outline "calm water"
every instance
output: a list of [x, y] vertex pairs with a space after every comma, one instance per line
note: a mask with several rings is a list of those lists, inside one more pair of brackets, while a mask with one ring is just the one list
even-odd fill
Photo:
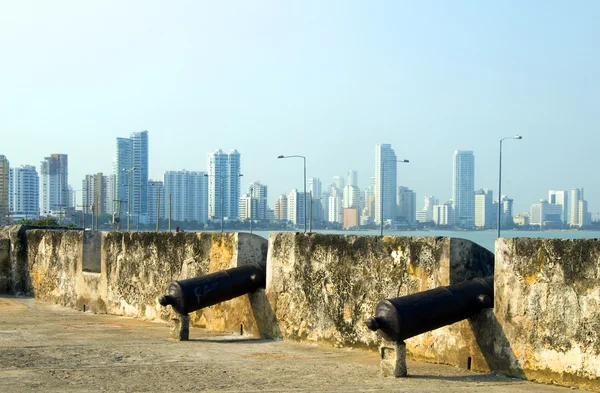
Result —
[[[484, 231], [389, 231], [384, 231], [384, 235], [401, 236], [434, 236], [462, 238], [472, 241], [484, 247], [493, 252], [495, 239], [497, 234], [496, 230]], [[513, 237], [554, 238], [579, 239], [586, 238], [600, 238], [600, 231], [508, 231], [502, 231], [502, 237]], [[322, 230], [324, 231], [312, 231], [314, 232], [332, 234], [369, 235], [379, 235], [380, 230], [346, 231]], [[271, 231], [254, 231], [254, 233], [263, 237], [268, 238]]]

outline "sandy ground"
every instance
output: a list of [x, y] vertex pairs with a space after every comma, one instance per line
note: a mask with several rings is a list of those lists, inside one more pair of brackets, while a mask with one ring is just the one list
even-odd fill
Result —
[[128, 318], [79, 312], [29, 298], [0, 297], [0, 392], [96, 392], [100, 391], [149, 392], [163, 391], [180, 392], [194, 391], [253, 392], [474, 392], [482, 393], [509, 392], [566, 392], [572, 389], [536, 384], [489, 374], [466, 373], [449, 366], [409, 362], [409, 378], [401, 379], [380, 377], [378, 353], [373, 352], [341, 349], [289, 342], [260, 340], [236, 335], [228, 335], [191, 328], [189, 342], [176, 342], [168, 339], [169, 329], [168, 325]]

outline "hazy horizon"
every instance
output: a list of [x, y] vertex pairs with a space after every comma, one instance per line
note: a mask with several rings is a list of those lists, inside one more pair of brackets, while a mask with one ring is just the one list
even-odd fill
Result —
[[515, 199], [515, 214], [529, 210], [530, 205], [548, 197], [548, 189], [584, 188], [590, 212], [600, 212], [600, 186], [588, 169], [594, 166], [594, 152], [600, 141], [595, 122], [599, 120], [600, 56], [598, 52], [600, 2], [590, 1], [569, 2], [545, 1], [491, 3], [474, 1], [438, 2], [380, 1], [225, 2], [181, 1], [174, 4], [153, 1], [51, 2], [18, 1], [0, 5], [0, 39], [4, 60], [0, 66], [0, 129], [5, 141], [0, 149], [12, 166], [33, 165], [38, 169], [43, 158], [53, 153], [69, 154], [69, 183], [77, 190], [86, 174], [111, 172], [117, 137], [127, 137], [134, 131], [149, 130], [149, 178], [161, 180], [164, 170], [205, 170], [209, 151], [237, 149], [241, 154], [242, 186], [258, 179], [269, 187], [269, 204], [292, 188], [302, 189], [302, 160], [277, 160], [277, 155], [304, 155], [307, 159], [307, 177], [319, 177], [325, 186], [336, 175], [345, 177], [349, 169], [357, 170], [361, 190], [375, 172], [375, 145], [390, 142], [399, 159], [409, 159], [411, 164], [398, 166], [398, 183], [417, 191], [417, 209], [422, 208], [424, 195], [435, 195], [441, 202], [451, 199], [453, 150], [473, 150], [475, 155], [475, 188], [498, 189], [498, 146], [500, 138], [520, 134], [524, 140], [504, 142], [502, 192]]

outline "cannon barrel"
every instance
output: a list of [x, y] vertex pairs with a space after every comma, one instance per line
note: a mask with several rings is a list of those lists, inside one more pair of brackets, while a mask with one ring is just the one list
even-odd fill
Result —
[[266, 265], [255, 263], [250, 263], [245, 265], [198, 277], [171, 282], [166, 295], [159, 298], [159, 303], [163, 306], [171, 305], [179, 314], [185, 315], [189, 313], [254, 291], [260, 288], [265, 288], [266, 278]]
[[442, 287], [401, 297], [383, 300], [377, 304], [375, 316], [368, 318], [365, 323], [370, 330], [377, 331], [382, 338], [391, 341], [400, 341], [434, 329], [454, 323], [472, 316], [484, 308], [493, 308], [494, 290], [493, 275], [483, 278], [478, 278], [453, 285]]

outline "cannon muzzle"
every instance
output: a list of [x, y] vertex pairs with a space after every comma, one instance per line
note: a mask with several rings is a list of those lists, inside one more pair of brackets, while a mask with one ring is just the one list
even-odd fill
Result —
[[183, 315], [254, 291], [260, 288], [265, 288], [266, 278], [266, 265], [255, 263], [251, 263], [242, 266], [194, 278], [170, 282], [166, 295], [157, 299], [162, 306], [171, 305], [178, 313]]
[[494, 288], [493, 275], [483, 278], [478, 278], [453, 285], [438, 288], [401, 297], [383, 300], [377, 304], [375, 316], [368, 318], [365, 322], [370, 330], [377, 331], [382, 338], [391, 341], [402, 341], [413, 336], [451, 324], [470, 317], [485, 308], [493, 308]]

